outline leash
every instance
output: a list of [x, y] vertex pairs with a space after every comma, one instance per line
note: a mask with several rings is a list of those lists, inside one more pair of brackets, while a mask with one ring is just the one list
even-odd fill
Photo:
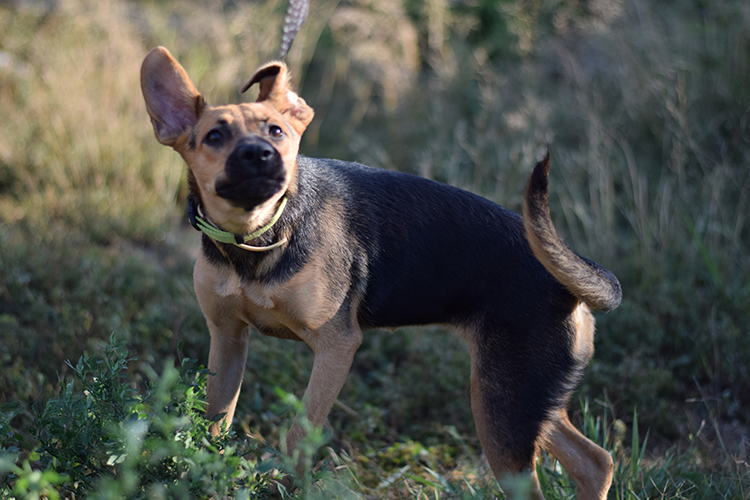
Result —
[[244, 236], [222, 230], [204, 216], [200, 207], [195, 201], [193, 197], [189, 195], [188, 200], [188, 214], [191, 225], [197, 230], [201, 231], [215, 241], [228, 244], [232, 244], [246, 250], [256, 252], [262, 252], [274, 249], [282, 245], [288, 241], [286, 237], [277, 242], [267, 246], [255, 246], [247, 245], [246, 243], [262, 235], [272, 228], [281, 216], [284, 209], [287, 203], [287, 196], [283, 197], [275, 213], [269, 223], [253, 232]]
[[287, 10], [284, 20], [284, 24], [282, 30], [280, 54], [279, 58], [283, 60], [286, 56], [291, 45], [296, 35], [307, 18], [309, 11], [309, 0], [289, 0], [289, 4]]

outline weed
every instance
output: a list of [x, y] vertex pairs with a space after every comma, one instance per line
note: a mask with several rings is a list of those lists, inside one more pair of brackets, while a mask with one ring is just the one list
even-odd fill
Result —
[[216, 437], [209, 432], [210, 421], [203, 416], [207, 370], [195, 368], [194, 360], [184, 358], [178, 368], [167, 362], [161, 376], [151, 372], [144, 395], [135, 390], [127, 375], [129, 358], [123, 342], [112, 337], [101, 358], [84, 354], [72, 368], [73, 379], [64, 381], [59, 396], [48, 401], [34, 422], [32, 432], [40, 445], [33, 454], [36, 470], [31, 470], [27, 459], [21, 466], [14, 465], [7, 454], [4, 459], [3, 472], [10, 474], [5, 481], [6, 494], [21, 495], [32, 491], [52, 491], [93, 499], [116, 498], [184, 498], [188, 497], [261, 498], [271, 489], [278, 471], [263, 465], [258, 456], [264, 451], [259, 444], [248, 440], [238, 441], [232, 432]]

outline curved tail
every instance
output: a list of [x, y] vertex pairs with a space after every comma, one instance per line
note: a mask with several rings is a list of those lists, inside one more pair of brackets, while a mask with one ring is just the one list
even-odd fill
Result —
[[575, 295], [592, 308], [607, 311], [615, 309], [621, 303], [622, 293], [620, 283], [612, 273], [594, 262], [580, 256], [569, 248], [558, 236], [551, 220], [548, 203], [549, 152], [545, 159], [537, 164], [529, 180], [523, 205], [524, 225], [527, 239], [535, 256], [556, 279]]

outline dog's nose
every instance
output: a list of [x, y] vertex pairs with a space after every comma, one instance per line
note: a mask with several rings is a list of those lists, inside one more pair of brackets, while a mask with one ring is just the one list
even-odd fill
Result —
[[247, 143], [240, 146], [237, 152], [240, 160], [245, 163], [268, 162], [273, 157], [274, 151], [273, 147], [269, 144], [262, 142], [254, 142], [252, 143]]
[[224, 172], [217, 176], [215, 187], [217, 195], [228, 200], [236, 205], [249, 210], [266, 200], [276, 193], [282, 188], [286, 175], [284, 164], [279, 152], [269, 143], [261, 139], [249, 138], [239, 142], [233, 149], [226, 161]]

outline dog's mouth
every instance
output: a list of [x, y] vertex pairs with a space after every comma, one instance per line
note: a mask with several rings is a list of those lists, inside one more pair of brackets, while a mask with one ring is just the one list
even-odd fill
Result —
[[264, 139], [250, 140], [238, 143], [227, 159], [224, 174], [216, 181], [215, 188], [217, 195], [227, 200], [234, 205], [249, 211], [271, 198], [283, 188], [286, 178], [286, 171], [281, 157], [277, 150]]

